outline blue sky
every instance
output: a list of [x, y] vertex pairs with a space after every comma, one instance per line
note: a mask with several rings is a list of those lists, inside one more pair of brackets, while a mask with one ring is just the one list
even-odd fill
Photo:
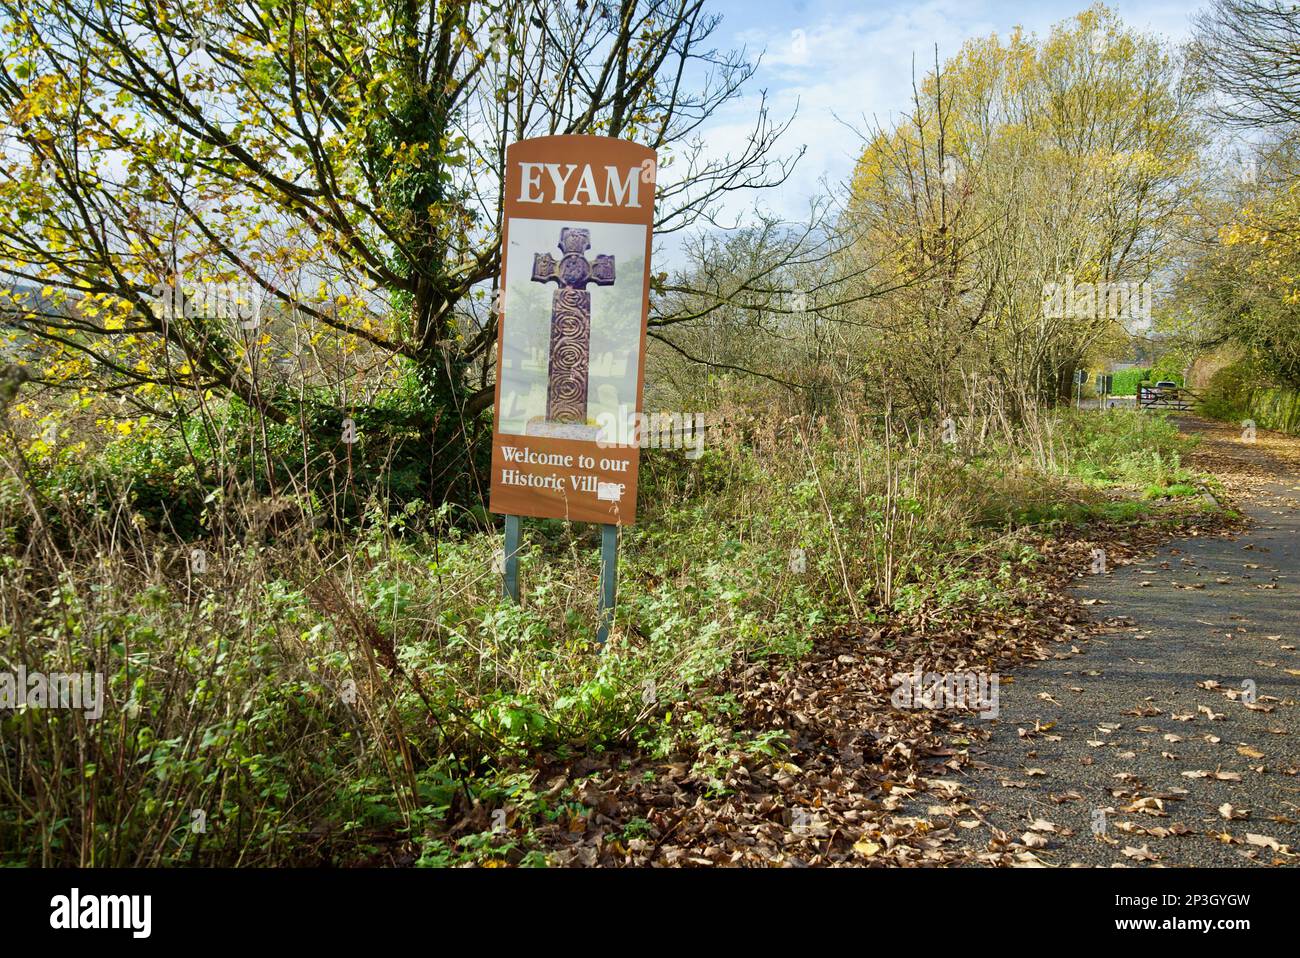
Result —
[[[752, 125], [761, 90], [767, 90], [774, 117], [786, 117], [798, 105], [800, 113], [786, 137], [786, 150], [807, 144], [808, 152], [785, 188], [746, 198], [744, 205], [752, 209], [756, 201], [790, 218], [802, 217], [823, 176], [841, 183], [850, 170], [857, 140], [835, 117], [861, 127], [874, 116], [884, 123], [908, 108], [914, 56], [919, 74], [932, 62], [936, 43], [941, 61], [955, 54], [966, 39], [997, 33], [1005, 36], [1017, 25], [1040, 35], [1089, 6], [1089, 0], [1051, 0], [1033, 5], [995, 0], [948, 0], [869, 2], [846, 0], [711, 0], [707, 7], [725, 18], [714, 35], [718, 49], [746, 47], [753, 58], [763, 51], [762, 64], [743, 96], [713, 118], [706, 132], [711, 150], [736, 149]], [[1202, 5], [1185, 0], [1113, 0], [1108, 5], [1120, 15], [1128, 26], [1181, 42], [1190, 36], [1190, 16]]]

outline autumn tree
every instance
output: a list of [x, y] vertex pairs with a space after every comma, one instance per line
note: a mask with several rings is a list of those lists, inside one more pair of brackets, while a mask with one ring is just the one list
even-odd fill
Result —
[[[706, 152], [699, 128], [717, 108], [736, 96], [755, 68], [745, 56], [710, 45], [718, 21], [696, 0], [553, 3], [421, 0], [0, 0], [4, 39], [0, 101], [7, 118], [0, 161], [0, 271], [11, 281], [5, 324], [45, 344], [38, 381], [114, 392], [161, 415], [183, 413], [201, 396], [227, 393], [272, 423], [299, 422], [310, 430], [335, 430], [345, 412], [367, 426], [406, 435], [429, 450], [431, 495], [441, 496], [456, 485], [492, 394], [496, 318], [491, 295], [499, 269], [502, 166], [507, 143], [528, 136], [563, 133], [630, 137], [660, 151], [655, 229], [661, 236], [709, 220], [728, 193], [780, 183], [791, 163], [773, 152], [781, 129], [760, 107], [745, 148], [725, 157]], [[264, 302], [261, 315], [279, 317], [279, 327], [234, 322], [213, 287]]]
[[1294, 5], [1266, 0], [1219, 0], [1197, 18], [1191, 58], [1216, 96], [1206, 103], [1209, 114], [1237, 135], [1236, 143], [1217, 142], [1227, 161], [1198, 210], [1197, 232], [1189, 238], [1178, 294], [1183, 316], [1175, 330], [1192, 348], [1202, 351], [1224, 347], [1248, 364], [1250, 379], [1300, 389], [1300, 179], [1300, 69], [1296, 57], [1300, 26]]
[[1173, 54], [1156, 40], [1126, 29], [1114, 14], [1099, 5], [1056, 27], [1043, 40], [1022, 33], [971, 41], [951, 60], [924, 76], [905, 121], [871, 131], [854, 177], [852, 215], [863, 220], [871, 243], [906, 249], [903, 269], [929, 278], [879, 306], [864, 320], [875, 326], [873, 360], [916, 408], [929, 412], [951, 407], [973, 381], [1020, 404], [1068, 396], [1071, 374], [1106, 338], [1125, 333], [1112, 314], [1055, 315], [1044, 307], [1044, 291], [1052, 282], [1150, 282], [1166, 266], [1170, 229], [1193, 193], [1199, 140], [1194, 111], [1196, 93]]

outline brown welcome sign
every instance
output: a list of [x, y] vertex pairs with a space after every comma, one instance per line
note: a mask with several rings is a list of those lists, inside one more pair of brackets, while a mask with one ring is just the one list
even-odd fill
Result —
[[656, 152], [633, 142], [598, 136], [561, 135], [519, 141], [507, 149], [497, 378], [490, 506], [494, 513], [626, 525], [635, 520], [639, 450], [616, 425], [641, 410], [656, 166]]

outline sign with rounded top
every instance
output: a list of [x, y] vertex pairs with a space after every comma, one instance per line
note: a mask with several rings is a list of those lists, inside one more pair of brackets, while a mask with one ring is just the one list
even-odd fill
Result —
[[501, 282], [498, 303], [498, 358], [490, 506], [494, 513], [627, 525], [635, 519], [639, 448], [616, 426], [641, 410], [657, 153], [634, 142], [599, 136], [559, 135], [519, 141], [507, 148]]

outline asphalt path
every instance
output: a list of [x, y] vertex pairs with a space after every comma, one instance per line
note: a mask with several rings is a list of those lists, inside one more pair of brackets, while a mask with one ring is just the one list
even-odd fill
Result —
[[1234, 431], [1188, 418], [1183, 428], [1202, 433], [1217, 462], [1252, 476], [1233, 503], [1252, 518], [1252, 529], [1235, 537], [1192, 537], [1170, 541], [1156, 556], [1102, 571], [1082, 570], [1074, 589], [1100, 625], [1073, 653], [1046, 660], [1001, 680], [999, 710], [991, 738], [972, 747], [976, 768], [965, 787], [981, 822], [962, 836], [974, 863], [1000, 845], [1023, 846], [1022, 861], [1061, 866], [1225, 866], [1294, 864], [1300, 846], [1300, 576], [1300, 478], [1293, 458], [1276, 456], [1277, 445], [1242, 441]]

